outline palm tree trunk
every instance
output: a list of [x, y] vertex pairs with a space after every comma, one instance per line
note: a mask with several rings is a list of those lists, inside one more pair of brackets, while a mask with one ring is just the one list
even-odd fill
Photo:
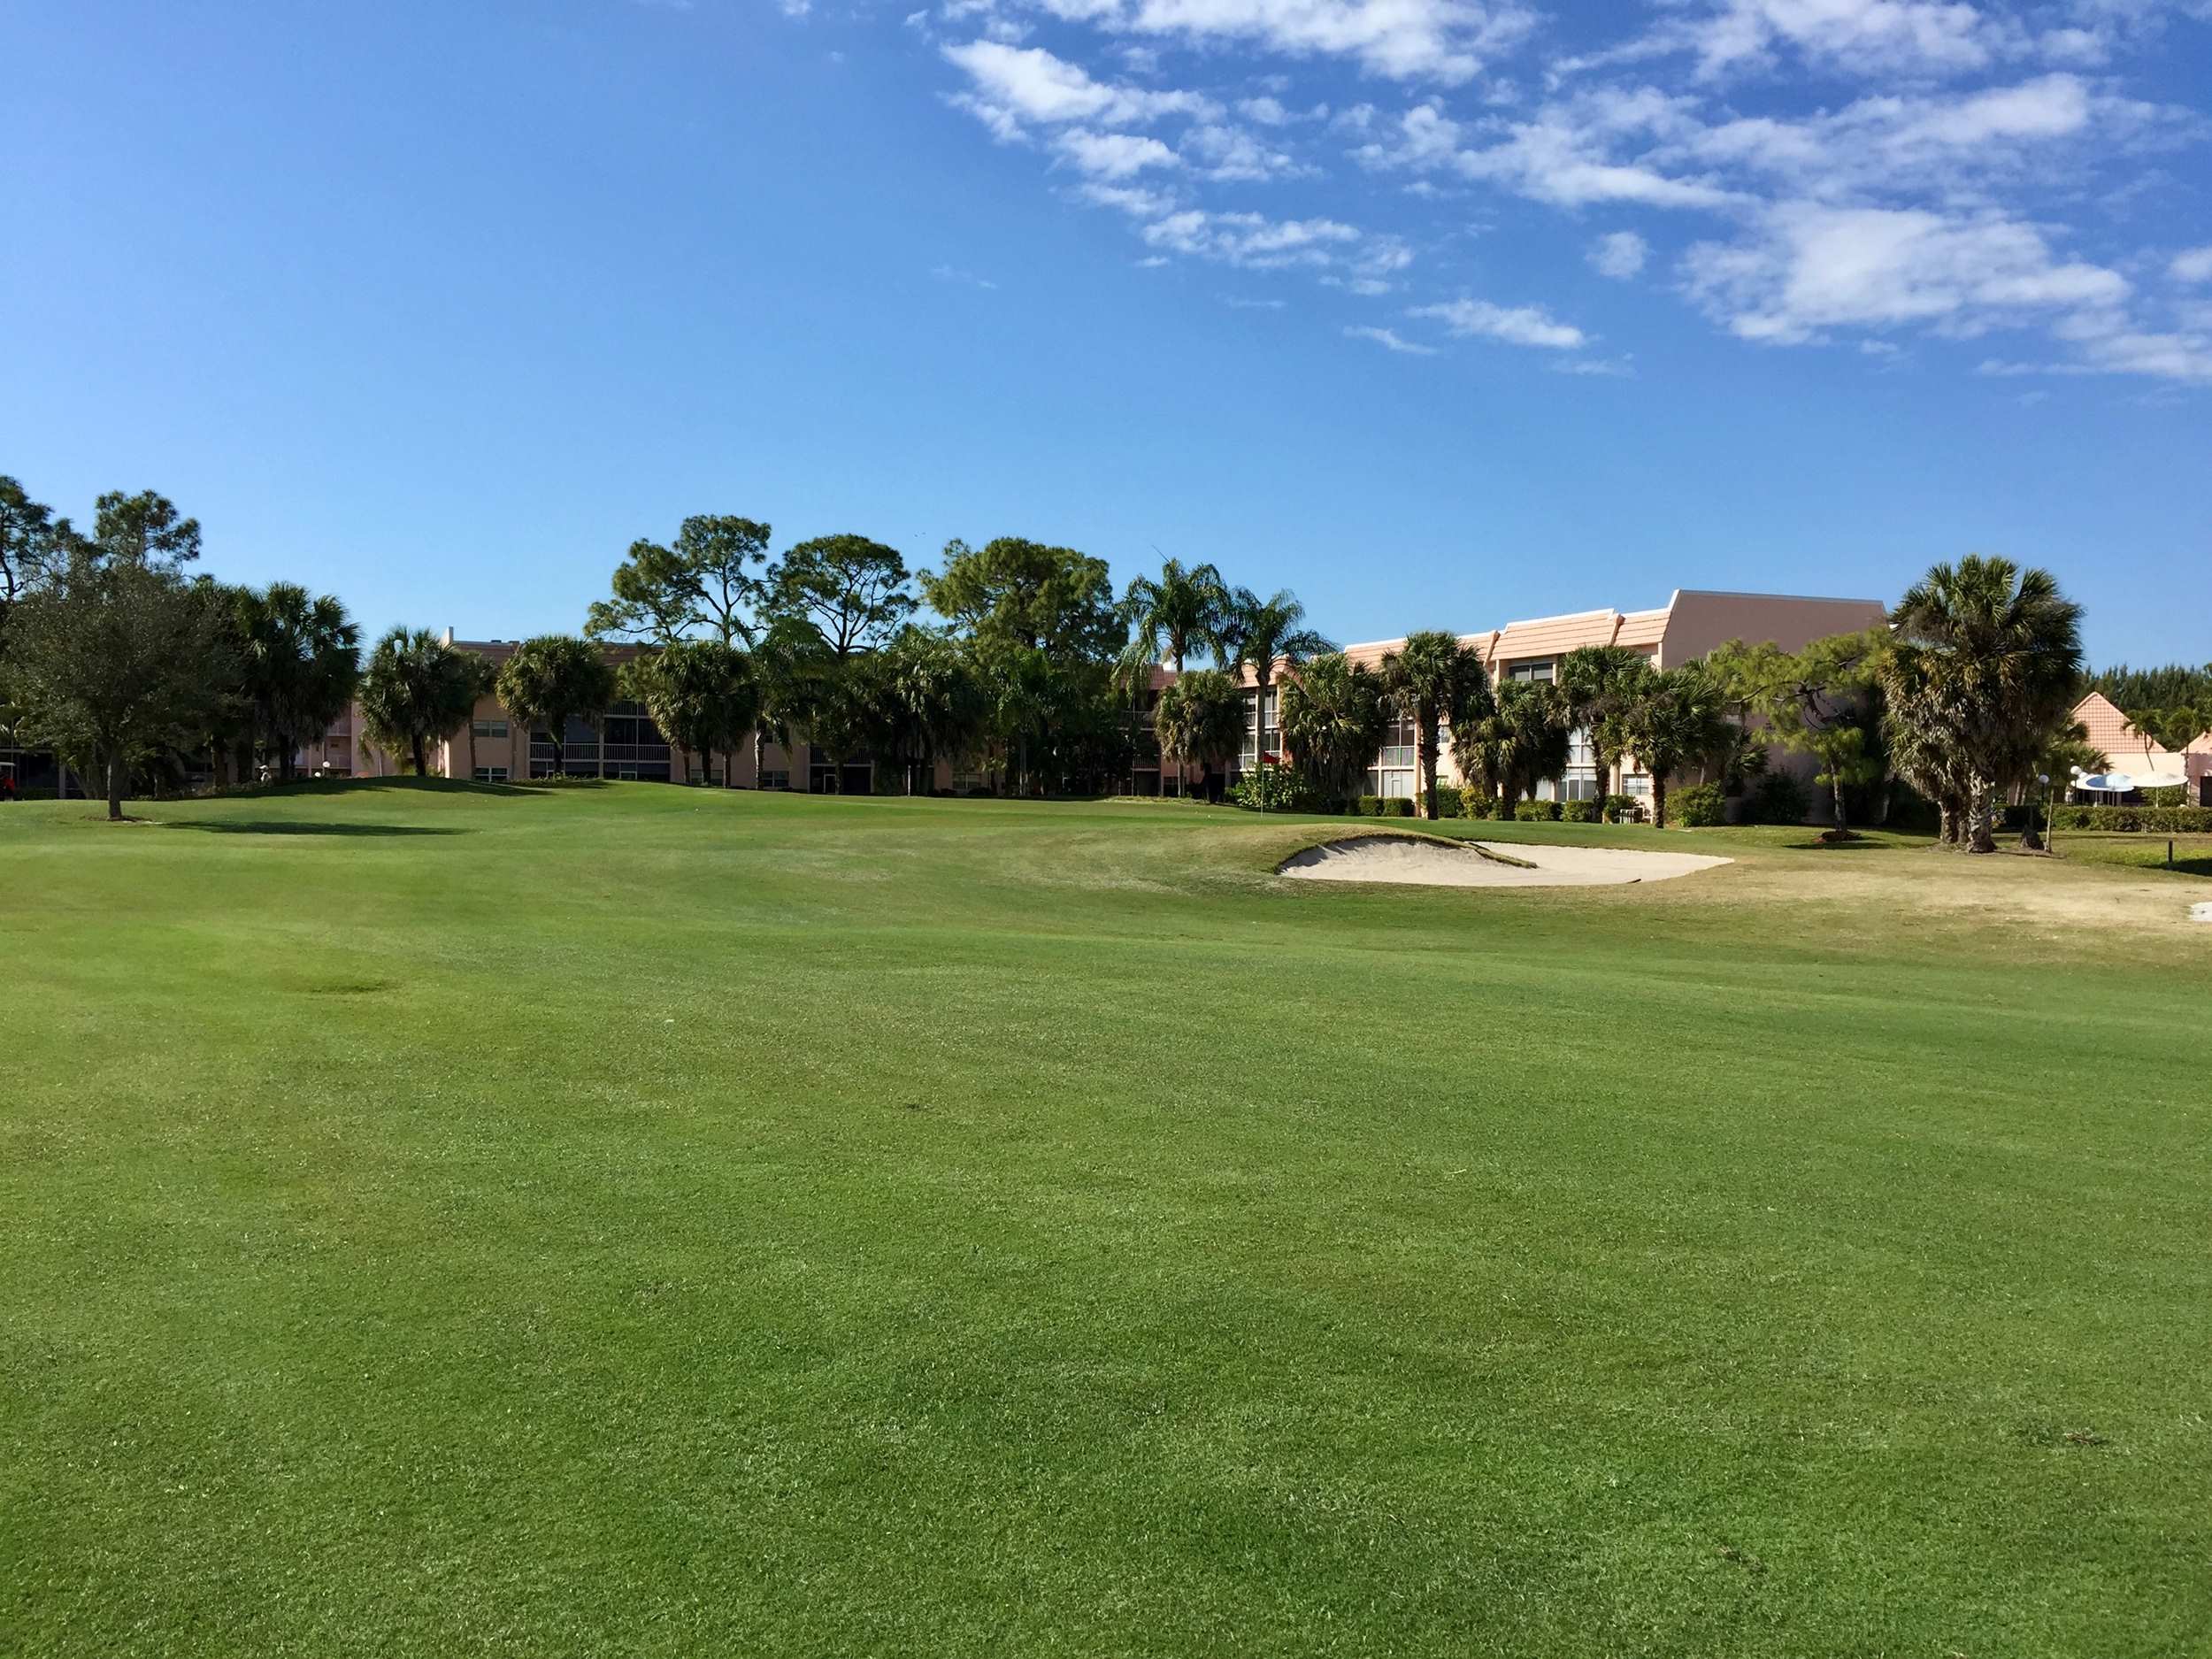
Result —
[[1655, 767], [1652, 769], [1654, 814], [1655, 827], [1663, 830], [1666, 826], [1665, 810], [1666, 798], [1666, 778], [1663, 771]]
[[121, 821], [124, 817], [122, 806], [127, 779], [127, 765], [119, 751], [111, 750], [104, 758], [108, 821]]
[[1430, 729], [1425, 726], [1417, 744], [1417, 750], [1421, 779], [1420, 813], [1425, 821], [1433, 821], [1436, 817], [1436, 774], [1438, 750], [1434, 739], [1428, 734]]
[[421, 733], [417, 733], [411, 735], [411, 742], [416, 773], [419, 779], [426, 777], [426, 744]]
[[1991, 794], [1985, 790], [1978, 794], [1970, 810], [1970, 852], [1977, 854], [1993, 853], [1996, 849], [1993, 835], [1993, 814]]

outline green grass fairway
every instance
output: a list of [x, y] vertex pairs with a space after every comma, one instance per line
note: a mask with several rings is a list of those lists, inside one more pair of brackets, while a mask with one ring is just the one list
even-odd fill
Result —
[[2203, 1655], [2212, 1641], [2212, 928], [2185, 920], [2212, 880], [2107, 864], [1948, 856], [1895, 838], [1816, 850], [1808, 833], [1458, 824], [1458, 833], [1726, 852], [1737, 864], [1652, 887], [1494, 892], [1287, 882], [1269, 872], [1319, 826], [1189, 806], [833, 800], [634, 786], [544, 792], [366, 784], [139, 809], [151, 822], [107, 827], [81, 803], [0, 808], [0, 1654], [27, 1655]]

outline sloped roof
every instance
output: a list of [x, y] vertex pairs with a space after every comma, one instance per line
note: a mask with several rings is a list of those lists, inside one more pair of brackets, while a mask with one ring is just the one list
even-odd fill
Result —
[[1557, 655], [1585, 646], [1603, 646], [1613, 642], [1623, 618], [1618, 611], [1609, 609], [1508, 623], [1488, 654], [1494, 661], [1509, 661]]
[[2154, 740], [2148, 740], [2116, 705], [2101, 693], [2093, 691], [2077, 704], [2071, 714], [2086, 730], [2090, 744], [2104, 752], [2116, 768], [2125, 770], [2128, 758], [2155, 760], [2170, 753]]
[[1610, 643], [1630, 648], [1655, 647], [1660, 643], [1671, 612], [1671, 606], [1623, 614], [1616, 637]]

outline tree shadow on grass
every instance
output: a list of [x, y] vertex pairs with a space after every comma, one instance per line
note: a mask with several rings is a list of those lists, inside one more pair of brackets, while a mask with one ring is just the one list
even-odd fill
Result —
[[191, 819], [167, 821], [163, 827], [210, 833], [284, 836], [400, 837], [461, 835], [471, 832], [457, 828], [338, 822]]

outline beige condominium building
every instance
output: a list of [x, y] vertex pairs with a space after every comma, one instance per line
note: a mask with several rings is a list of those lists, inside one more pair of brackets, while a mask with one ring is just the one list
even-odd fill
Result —
[[[1882, 625], [1886, 613], [1876, 601], [1679, 590], [1661, 608], [1626, 612], [1608, 609], [1520, 621], [1459, 637], [1479, 653], [1494, 682], [1553, 680], [1563, 656], [1578, 647], [1617, 645], [1644, 653], [1660, 669], [1691, 660], [1734, 638], [1795, 650], [1816, 638]], [[805, 744], [748, 743], [726, 757], [698, 757], [668, 743], [639, 704], [618, 701], [596, 722], [572, 721], [561, 761], [565, 771], [617, 779], [680, 782], [709, 778], [724, 787], [864, 794], [873, 787], [873, 768], [866, 762], [839, 766]], [[432, 767], [447, 777], [495, 783], [547, 775], [555, 763], [549, 734], [525, 730], [491, 695], [481, 700], [469, 726], [432, 747]], [[337, 775], [392, 775], [398, 759], [365, 742], [357, 706], [301, 757], [307, 772]], [[1157, 668], [1141, 703], [1136, 762], [1127, 786], [1137, 794], [1180, 793], [1198, 787], [1199, 768], [1163, 772], [1149, 712], [1173, 674]], [[1415, 740], [1409, 722], [1399, 723], [1367, 774], [1366, 793], [1409, 798], [1416, 791]], [[1248, 699], [1245, 747], [1231, 777], [1283, 753], [1277, 722], [1278, 688], [1271, 685], [1263, 708]], [[1539, 798], [1587, 799], [1600, 791], [1585, 733], [1578, 733], [1568, 774], [1538, 786]], [[977, 768], [947, 761], [939, 764], [934, 787], [967, 792], [991, 781]], [[448, 630], [447, 643], [499, 663], [512, 653], [515, 641], [458, 641]], [[1371, 667], [1404, 642], [1402, 639], [1350, 645], [1346, 655]], [[1632, 795], [1649, 792], [1650, 780], [1632, 758], [1624, 764], [1623, 787]], [[636, 647], [610, 646], [608, 658], [617, 665], [636, 655]], [[1447, 748], [1440, 779], [1457, 781]], [[1776, 765], [1797, 764], [1797, 757], [1776, 756]]]
[[[1733, 639], [1795, 650], [1820, 638], [1885, 626], [1886, 610], [1878, 601], [1678, 589], [1663, 607], [1627, 612], [1609, 609], [1509, 622], [1502, 626], [1458, 637], [1480, 655], [1494, 687], [1512, 680], [1553, 682], [1566, 653], [1583, 647], [1617, 646], [1640, 652], [1661, 670], [1694, 660]], [[1366, 775], [1365, 794], [1411, 798], [1417, 788], [1416, 738], [1410, 719], [1400, 719]], [[1539, 799], [1589, 800], [1601, 793], [1586, 732], [1576, 732], [1566, 776], [1536, 787]], [[1257, 754], [1279, 755], [1275, 688], [1270, 687], [1266, 708], [1248, 715], [1248, 734], [1240, 767], [1251, 767]], [[1346, 656], [1372, 667], [1405, 642], [1401, 639], [1347, 646]], [[1624, 794], [1648, 795], [1652, 780], [1632, 756], [1623, 760], [1621, 783]], [[1810, 776], [1815, 765], [1808, 757], [1776, 753], [1770, 766]], [[1447, 736], [1439, 771], [1440, 781], [1459, 782]]]

